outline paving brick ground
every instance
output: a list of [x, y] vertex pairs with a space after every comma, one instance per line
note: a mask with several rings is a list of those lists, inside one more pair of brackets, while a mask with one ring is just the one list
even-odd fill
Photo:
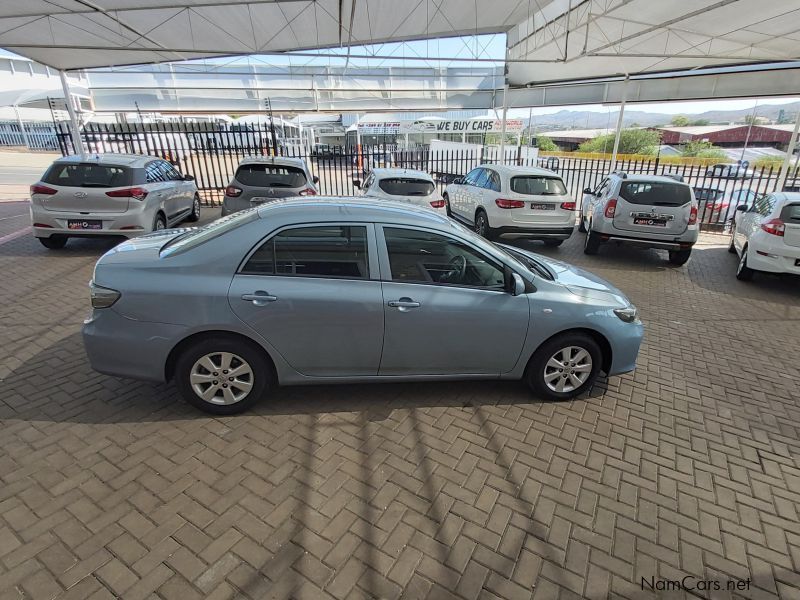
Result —
[[[704, 238], [687, 267], [670, 268], [660, 252], [607, 248], [597, 257], [583, 257], [580, 234], [560, 249], [541, 251], [583, 265], [617, 284], [640, 308], [648, 330], [636, 373], [601, 382], [586, 396], [571, 402], [545, 403], [531, 397], [521, 384], [501, 382], [285, 388], [249, 415], [211, 419], [180, 402], [173, 385], [150, 385], [104, 377], [89, 370], [79, 336], [93, 263], [109, 243], [74, 241], [62, 252], [48, 252], [27, 235], [0, 245], [0, 598], [234, 598], [595, 598], [656, 598], [641, 579], [750, 580], [749, 590], [711, 592], [713, 598], [800, 598], [800, 388], [800, 288], [797, 281], [758, 276], [750, 285], [734, 280], [735, 261], [718, 238]], [[660, 592], [662, 598], [690, 597], [686, 592]], [[3, 217], [20, 207], [0, 206]]]

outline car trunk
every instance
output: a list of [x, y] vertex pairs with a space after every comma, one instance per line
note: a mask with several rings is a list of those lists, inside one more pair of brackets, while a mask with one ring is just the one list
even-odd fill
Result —
[[781, 218], [785, 222], [784, 241], [787, 245], [795, 247], [800, 247], [800, 204], [788, 204], [782, 209]]
[[55, 190], [56, 194], [33, 194], [45, 210], [59, 212], [120, 214], [127, 211], [130, 199], [126, 196], [109, 196], [108, 192], [128, 189], [132, 184], [132, 171], [125, 167], [87, 163], [54, 163], [42, 179], [46, 187]]
[[522, 200], [526, 203], [524, 208], [514, 209], [511, 213], [512, 222], [526, 224], [532, 223], [545, 225], [550, 224], [557, 225], [569, 223], [575, 210], [561, 208], [562, 203], [574, 203], [573, 199], [569, 195], [561, 179], [556, 177], [542, 176], [526, 176], [513, 176], [510, 181], [510, 191], [509, 198], [515, 200]]
[[233, 199], [229, 198], [228, 203], [235, 206], [239, 209], [243, 209], [253, 205], [272, 201], [281, 198], [298, 196], [301, 191], [306, 189], [309, 185], [305, 172], [300, 168], [289, 165], [261, 163], [250, 163], [239, 166], [236, 172], [232, 186], [242, 189], [241, 195]]
[[690, 214], [691, 192], [688, 186], [674, 183], [643, 181], [623, 181], [619, 194], [612, 224], [617, 229], [631, 232], [673, 236], [682, 234], [687, 228]]

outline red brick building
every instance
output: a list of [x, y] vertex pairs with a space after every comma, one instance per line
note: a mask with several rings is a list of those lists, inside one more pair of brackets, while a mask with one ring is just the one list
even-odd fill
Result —
[[[738, 125], [718, 125], [675, 127], [661, 127], [657, 128], [662, 134], [662, 143], [670, 145], [681, 144], [691, 141], [707, 141], [717, 146], [742, 147], [746, 142], [749, 147], [771, 147], [785, 149], [788, 145], [794, 125], [755, 125], [751, 126]], [[750, 130], [748, 139], [748, 128]]]

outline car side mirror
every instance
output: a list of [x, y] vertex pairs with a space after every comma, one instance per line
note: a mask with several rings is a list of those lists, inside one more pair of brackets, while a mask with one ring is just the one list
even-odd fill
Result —
[[526, 288], [525, 283], [523, 279], [520, 275], [516, 273], [512, 273], [511, 278], [511, 294], [514, 296], [518, 296], [524, 294]]
[[592, 189], [587, 187], [583, 191], [584, 194], [592, 195], [593, 196], [594, 194]]
[[361, 187], [361, 180], [355, 179], [353, 179], [352, 182], [353, 186], [358, 189], [362, 188]]
[[192, 175], [185, 175], [183, 178], [184, 181], [194, 181], [195, 179], [196, 178]]
[[748, 210], [748, 207], [745, 205], [740, 205], [736, 207], [736, 211], [739, 211], [744, 212]]
[[318, 184], [319, 182], [319, 177], [315, 175], [311, 177], [314, 184]]
[[453, 180], [453, 184], [460, 185], [461, 185], [464, 183], [464, 179], [459, 177], [460, 178], [456, 178]]

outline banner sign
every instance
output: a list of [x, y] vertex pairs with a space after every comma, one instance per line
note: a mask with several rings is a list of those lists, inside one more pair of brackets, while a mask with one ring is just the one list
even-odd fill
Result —
[[[489, 118], [471, 119], [426, 120], [383, 122], [367, 122], [358, 124], [359, 134], [368, 135], [426, 134], [454, 134], [465, 133], [469, 134], [492, 133], [500, 133], [502, 129], [502, 120]], [[506, 119], [506, 133], [515, 134], [522, 132], [524, 125], [522, 119]]]

